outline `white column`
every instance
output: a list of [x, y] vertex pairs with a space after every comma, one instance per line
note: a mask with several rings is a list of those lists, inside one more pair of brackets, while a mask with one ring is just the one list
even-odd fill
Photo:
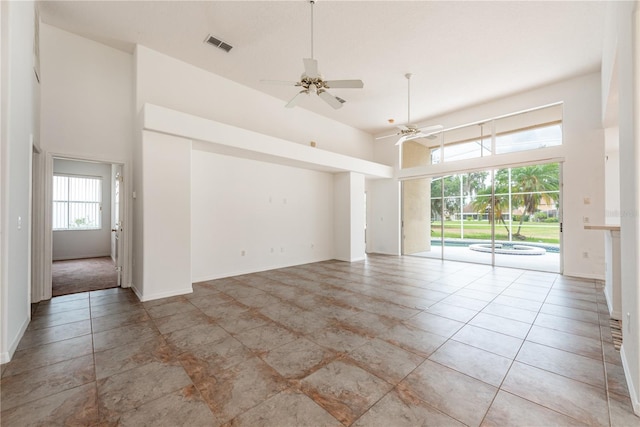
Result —
[[350, 262], [365, 259], [365, 244], [364, 229], [365, 225], [364, 194], [364, 175], [351, 172], [344, 172], [334, 174], [334, 251], [336, 259]]

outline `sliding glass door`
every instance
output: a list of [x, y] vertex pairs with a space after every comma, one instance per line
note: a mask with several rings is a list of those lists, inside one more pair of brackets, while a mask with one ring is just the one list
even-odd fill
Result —
[[[536, 165], [484, 170], [405, 181], [403, 185], [404, 207], [412, 212], [419, 212], [420, 221], [410, 219], [411, 215], [404, 214], [403, 233], [406, 249], [411, 247], [416, 249], [404, 253], [434, 258], [554, 272], [560, 272], [560, 163], [549, 163]], [[406, 203], [409, 195], [413, 203]], [[416, 205], [423, 206], [418, 211]]]

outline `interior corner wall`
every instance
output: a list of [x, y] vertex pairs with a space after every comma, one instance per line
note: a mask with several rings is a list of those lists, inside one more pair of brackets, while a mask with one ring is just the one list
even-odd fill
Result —
[[313, 141], [317, 143], [318, 148], [367, 160], [371, 160], [373, 156], [373, 139], [371, 135], [362, 131], [301, 108], [284, 108], [286, 102], [163, 54], [138, 44], [136, 48], [135, 58], [137, 70], [136, 89], [136, 112], [140, 111], [144, 103], [149, 103], [245, 129], [306, 145]]
[[351, 262], [364, 259], [365, 254], [364, 231], [365, 223], [364, 200], [364, 177], [360, 174], [348, 172], [334, 174], [334, 227], [333, 231], [334, 237], [334, 257], [339, 260]]
[[191, 265], [191, 141], [179, 137], [144, 131], [142, 137], [142, 161], [143, 165], [142, 180], [144, 196], [137, 199], [143, 206], [143, 217], [142, 221], [144, 246], [142, 286], [134, 288], [143, 302], [192, 292]]
[[1, 99], [1, 179], [1, 199], [2, 219], [0, 241], [0, 364], [10, 360], [30, 320], [30, 226], [29, 222], [32, 148], [32, 140], [38, 131], [37, 119], [38, 115], [37, 82], [33, 67], [34, 21], [34, 2], [2, 2], [1, 7]]
[[53, 260], [62, 260], [110, 256], [111, 250], [111, 200], [112, 196], [111, 187], [111, 164], [103, 163], [77, 161], [61, 159], [54, 159], [53, 169], [55, 173], [96, 177], [100, 177], [102, 181], [101, 229], [95, 230], [63, 230], [53, 231], [52, 244], [53, 248], [52, 255]]
[[201, 150], [192, 150], [192, 188], [191, 211], [192, 275], [194, 282], [326, 260], [333, 258], [333, 175], [329, 173], [228, 156]]
[[[605, 205], [604, 182], [604, 133], [602, 126], [600, 89], [601, 85], [600, 73], [591, 73], [511, 96], [499, 99], [438, 117], [429, 118], [428, 123], [438, 123], [443, 125], [445, 129], [459, 126], [559, 102], [563, 102], [563, 143], [562, 148], [564, 156], [563, 171], [563, 252], [564, 274], [572, 276], [600, 279], [604, 279], [604, 233], [584, 229], [583, 217], [588, 217], [591, 224], [604, 224]], [[394, 141], [381, 140], [376, 153], [386, 153], [394, 148]], [[395, 197], [395, 189], [388, 188], [389, 192], [385, 196], [391, 200]], [[387, 224], [387, 232], [390, 237], [392, 228]], [[589, 258], [583, 258], [583, 252], [588, 252]]]
[[[609, 26], [609, 31], [615, 31], [616, 51], [609, 53], [603, 57], [617, 57], [619, 100], [618, 112], [620, 169], [620, 227], [621, 276], [622, 322], [623, 344], [621, 350], [621, 356], [630, 397], [636, 414], [640, 415], [640, 267], [637, 256], [640, 252], [640, 148], [640, 77], [638, 73], [640, 69], [640, 13], [638, 9], [638, 2], [610, 2], [615, 18], [615, 23]], [[605, 70], [608, 64], [603, 64]]]

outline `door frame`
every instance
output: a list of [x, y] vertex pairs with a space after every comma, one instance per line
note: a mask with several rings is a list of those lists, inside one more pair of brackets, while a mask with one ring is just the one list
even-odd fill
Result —
[[52, 216], [53, 168], [54, 158], [81, 161], [95, 162], [121, 165], [123, 178], [122, 199], [124, 216], [122, 220], [124, 225], [121, 237], [122, 243], [122, 276], [121, 287], [126, 288], [132, 285], [131, 257], [132, 253], [131, 246], [132, 204], [126, 195], [132, 194], [132, 184], [131, 163], [126, 160], [83, 155], [77, 155], [66, 153], [45, 152], [44, 177], [44, 186], [43, 190], [44, 202], [44, 235], [42, 251], [43, 252], [42, 299], [52, 299], [52, 254], [53, 250], [52, 227]]

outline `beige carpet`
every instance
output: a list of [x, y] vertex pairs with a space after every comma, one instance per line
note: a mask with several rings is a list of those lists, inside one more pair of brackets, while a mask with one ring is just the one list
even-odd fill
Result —
[[93, 258], [59, 261], [54, 261], [52, 265], [52, 296], [57, 296], [69, 294], [117, 287], [117, 274], [114, 263], [110, 257], [102, 257], [98, 258]]

